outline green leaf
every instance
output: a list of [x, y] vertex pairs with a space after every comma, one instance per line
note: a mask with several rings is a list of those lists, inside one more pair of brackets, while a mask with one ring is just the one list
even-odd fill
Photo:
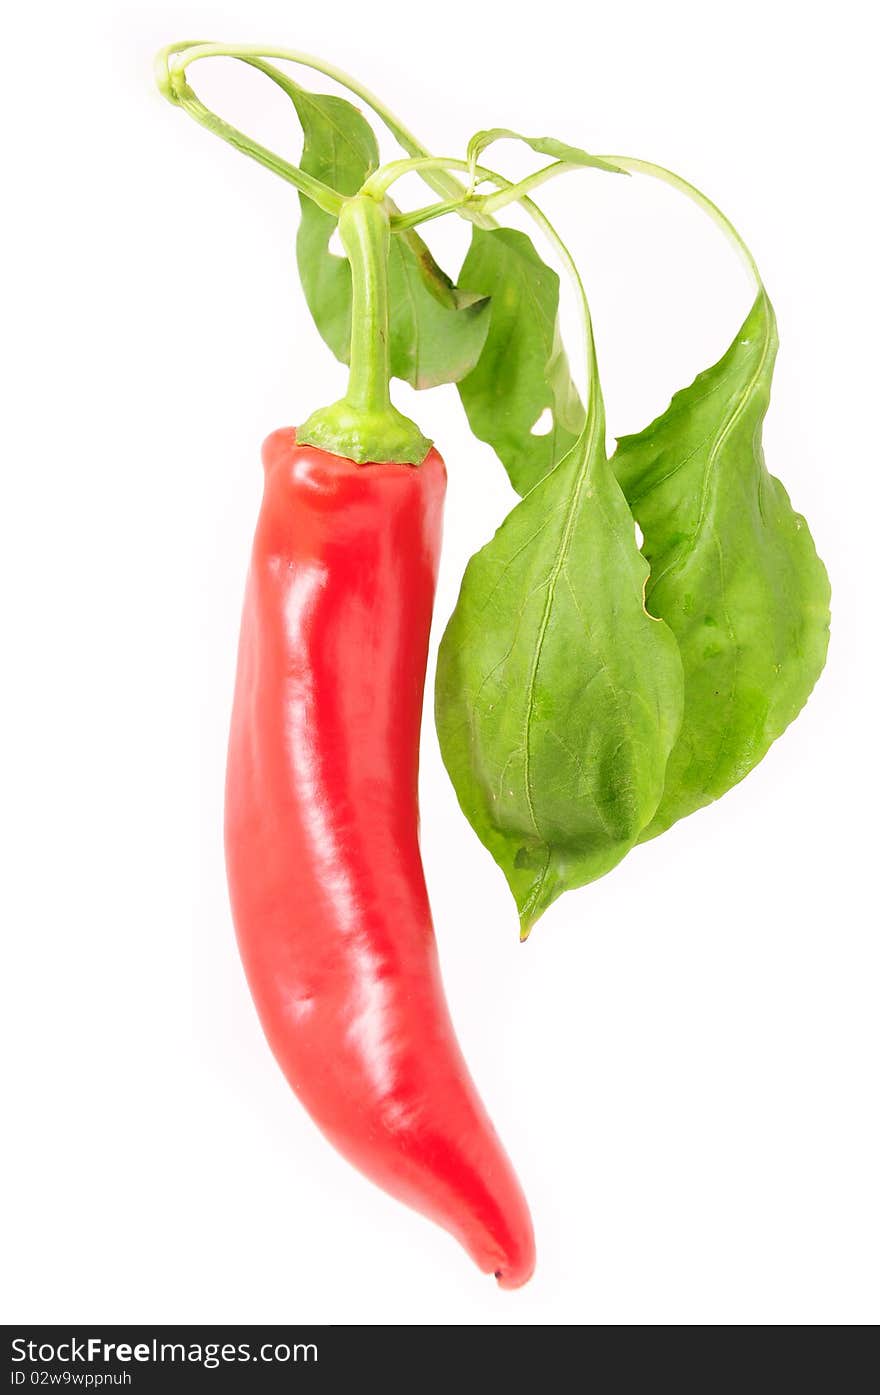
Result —
[[[504, 228], [484, 230], [474, 227], [468, 253], [459, 276], [460, 286], [491, 297], [491, 317], [485, 344], [475, 368], [457, 386], [473, 433], [493, 447], [507, 470], [514, 488], [521, 494], [533, 487], [572, 447], [584, 423], [583, 407], [571, 377], [558, 323], [559, 277], [540, 257], [527, 234]], [[553, 420], [546, 434], [539, 423], [547, 408]], [[537, 424], [542, 434], [532, 434]]]
[[722, 795], [753, 768], [801, 709], [825, 663], [829, 621], [829, 583], [804, 519], [792, 509], [784, 487], [766, 470], [761, 439], [778, 342], [773, 308], [762, 290], [725, 357], [672, 399], [669, 409], [640, 434], [620, 439], [612, 464], [644, 537], [643, 551], [652, 568], [646, 594], [648, 608], [667, 622], [679, 642], [685, 673], [685, 707], [681, 733], [670, 758], [663, 799], [642, 839], [657, 835], [678, 820]]
[[468, 563], [458, 602], [440, 646], [436, 687], [436, 718], [442, 753], [465, 815], [504, 872], [518, 907], [523, 938], [555, 898], [606, 873], [626, 854], [652, 816], [663, 791], [666, 762], [678, 732], [682, 701], [681, 663], [671, 631], [646, 613], [642, 599], [648, 569], [636, 546], [632, 518], [605, 456], [603, 413], [597, 390], [585, 432], [563, 459], [511, 512], [492, 540]]
[[[482, 296], [459, 292], [438, 266], [418, 234], [411, 230], [393, 237], [389, 268], [391, 373], [420, 389], [455, 381], [467, 374], [479, 358], [489, 326], [488, 301]], [[353, 105], [338, 97], [312, 94], [293, 84], [284, 87], [294, 104], [305, 134], [301, 168], [350, 198], [378, 166], [378, 147], [371, 127]], [[301, 221], [297, 241], [298, 265], [307, 303], [322, 337], [339, 360], [348, 362], [351, 321], [351, 280], [347, 259], [330, 251], [329, 244], [337, 223], [307, 198], [301, 197]]]
[[[370, 125], [350, 103], [334, 96], [317, 95], [291, 84], [288, 91], [303, 129], [304, 141], [300, 164], [303, 169], [349, 198], [357, 193], [368, 175], [379, 166], [378, 144]], [[328, 244], [336, 228], [336, 220], [305, 197], [300, 196], [301, 218], [297, 239], [297, 259], [305, 296], [318, 330], [335, 356], [345, 363], [348, 359], [351, 327], [351, 277], [346, 257], [330, 253]]]
[[486, 296], [457, 288], [435, 262], [428, 248], [414, 229], [392, 236], [389, 270], [391, 305], [391, 362], [393, 375], [404, 379], [420, 390], [449, 382], [456, 383], [470, 372], [480, 358], [490, 326], [490, 302]]
[[612, 173], [628, 173], [619, 166], [602, 158], [591, 155], [584, 150], [551, 137], [527, 137], [508, 128], [493, 128], [476, 133], [469, 142], [467, 156], [470, 165], [477, 164], [483, 151], [498, 140], [511, 139], [527, 145], [535, 152], [572, 165], [597, 168]]

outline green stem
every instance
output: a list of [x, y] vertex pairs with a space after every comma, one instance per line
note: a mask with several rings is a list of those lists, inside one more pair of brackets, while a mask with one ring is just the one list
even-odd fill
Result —
[[485, 213], [494, 213], [513, 202], [520, 200], [545, 183], [563, 173], [580, 169], [584, 167], [563, 161], [559, 161], [542, 168], [512, 185], [507, 189], [503, 189], [492, 195], [485, 196], [482, 207]]
[[[397, 231], [414, 227], [453, 211], [463, 213], [472, 210], [484, 214], [491, 214], [521, 199], [556, 176], [581, 167], [561, 161], [547, 166], [491, 195], [483, 195], [463, 189], [458, 197], [406, 213], [392, 216], [391, 222], [392, 230]], [[470, 166], [466, 161], [435, 157], [392, 162], [376, 171], [364, 184], [362, 191], [376, 198], [382, 197], [396, 180], [411, 172], [415, 172], [425, 177], [426, 171], [439, 169], [459, 169], [472, 171], [478, 182], [497, 182], [495, 173], [484, 166]]]
[[735, 227], [714, 202], [682, 177], [660, 165], [632, 157], [614, 155], [600, 157], [634, 173], [639, 173], [655, 178], [682, 193], [708, 214], [729, 240], [747, 267], [759, 290], [763, 290], [763, 283], [754, 257]]
[[455, 169], [470, 171], [470, 167], [466, 161], [449, 157], [428, 156], [394, 160], [376, 170], [368, 179], [363, 186], [362, 192], [376, 199], [382, 199], [393, 184], [402, 177], [411, 172], [416, 172], [423, 176], [438, 170], [445, 171]]
[[[170, 86], [174, 72], [183, 73], [190, 64], [203, 58], [226, 57], [241, 59], [272, 58], [297, 64], [321, 73], [349, 91], [373, 110], [399, 144], [410, 156], [421, 159], [430, 158], [430, 153], [390, 109], [371, 91], [345, 71], [316, 57], [296, 50], [255, 45], [228, 45], [200, 42], [181, 42], [167, 46], [156, 59], [157, 84], [171, 101]], [[440, 169], [425, 173], [425, 181], [436, 193], [454, 200], [460, 199], [467, 191], [455, 177]], [[479, 226], [487, 228], [496, 226], [494, 220], [481, 212], [462, 207], [462, 215]], [[263, 69], [271, 78], [276, 70], [270, 73], [267, 64]], [[170, 59], [178, 60], [172, 66]]]
[[360, 463], [395, 462], [420, 465], [431, 445], [412, 421], [396, 410], [390, 401], [388, 260], [390, 248], [389, 213], [382, 203], [361, 194], [345, 202], [339, 220], [339, 236], [351, 266], [352, 288], [352, 316], [349, 381], [345, 396], [339, 401], [312, 414], [298, 432], [298, 440]]
[[467, 208], [473, 208], [473, 198], [463, 190], [461, 197], [435, 203], [406, 213], [392, 212], [390, 220], [392, 232], [398, 234], [415, 229], [425, 223], [441, 217], [450, 212], [460, 212], [464, 214]]
[[[471, 183], [497, 182], [495, 172], [484, 166], [457, 158], [428, 156], [388, 162], [373, 173], [363, 185], [362, 192], [376, 199], [382, 199], [396, 181], [413, 171], [423, 177], [437, 169], [466, 171], [471, 177]], [[559, 174], [582, 167], [563, 161], [557, 161], [534, 172], [517, 183], [505, 181], [505, 188], [493, 195], [484, 196], [462, 189], [459, 199], [452, 201], [457, 205], [460, 201], [472, 199], [484, 207], [500, 208], [524, 195]]]
[[173, 69], [182, 72], [194, 62], [210, 57], [261, 58], [288, 61], [317, 71], [344, 87], [357, 96], [376, 113], [405, 150], [414, 155], [422, 156], [428, 154], [405, 126], [381, 101], [378, 97], [356, 79], [339, 68], [307, 53], [287, 48], [258, 45], [226, 45], [219, 42], [176, 43], [163, 50], [160, 59], [165, 55], [179, 58]]
[[339, 224], [340, 239], [350, 262], [352, 278], [352, 318], [349, 383], [346, 398], [353, 408], [367, 412], [383, 412], [390, 404], [389, 319], [388, 264], [389, 249], [388, 216], [374, 201], [358, 198], [349, 203]]
[[331, 215], [338, 217], [343, 203], [342, 196], [333, 189], [271, 151], [216, 115], [202, 103], [188, 83], [181, 69], [169, 72], [167, 82], [162, 77], [159, 81], [160, 90], [173, 104], [178, 105], [201, 125], [246, 155], [286, 180]]

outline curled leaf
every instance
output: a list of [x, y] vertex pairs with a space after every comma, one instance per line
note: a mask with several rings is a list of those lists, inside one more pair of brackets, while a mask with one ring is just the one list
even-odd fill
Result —
[[482, 352], [490, 325], [490, 302], [487, 296], [457, 287], [438, 265], [426, 245], [413, 229], [393, 236], [389, 264], [389, 284], [391, 303], [391, 358], [393, 374], [422, 389], [460, 380], [474, 368]]
[[720, 796], [749, 772], [801, 709], [824, 665], [829, 629], [829, 583], [804, 518], [793, 510], [783, 485], [767, 471], [760, 437], [778, 344], [774, 312], [762, 289], [733, 344], [721, 360], [675, 396], [666, 412], [639, 434], [622, 438], [611, 463], [644, 537], [643, 551], [652, 568], [646, 594], [649, 610], [666, 621], [678, 641], [684, 666], [685, 704], [681, 732], [669, 762], [663, 799], [642, 838], [654, 837], [676, 821]]
[[[461, 286], [491, 298], [491, 316], [484, 347], [475, 368], [457, 384], [473, 433], [493, 447], [504, 465], [517, 492], [525, 494], [570, 450], [582, 428], [585, 413], [572, 379], [558, 324], [559, 277], [540, 257], [528, 235], [506, 228], [485, 230], [474, 227], [470, 248], [458, 278]], [[550, 419], [545, 431], [542, 419], [547, 412]]]

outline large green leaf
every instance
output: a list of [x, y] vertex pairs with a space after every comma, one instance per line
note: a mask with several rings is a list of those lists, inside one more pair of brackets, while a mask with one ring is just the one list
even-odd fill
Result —
[[[489, 305], [484, 295], [458, 291], [438, 266], [418, 234], [411, 230], [393, 237], [389, 264], [391, 373], [420, 389], [456, 381], [471, 370], [480, 355], [489, 326]], [[348, 197], [356, 193], [378, 164], [378, 147], [371, 127], [354, 106], [339, 97], [312, 94], [293, 84], [286, 86], [305, 133], [300, 167]], [[348, 362], [351, 322], [351, 282], [347, 260], [329, 250], [336, 221], [307, 198], [301, 197], [301, 221], [297, 241], [298, 265], [306, 299], [320, 333], [338, 360]]]
[[804, 705], [824, 663], [828, 639], [830, 585], [804, 519], [792, 509], [784, 487], [766, 470], [761, 439], [778, 342], [773, 309], [762, 291], [725, 357], [672, 399], [669, 409], [640, 434], [620, 439], [612, 464], [644, 537], [644, 552], [652, 568], [645, 599], [650, 611], [666, 620], [679, 642], [685, 672], [685, 707], [681, 733], [670, 758], [662, 802], [642, 838], [654, 837], [680, 818], [719, 797], [752, 769]]
[[[559, 279], [555, 271], [543, 262], [527, 234], [504, 228], [485, 230], [474, 227], [468, 253], [459, 276], [460, 286], [491, 297], [491, 319], [485, 344], [475, 368], [457, 384], [473, 433], [493, 447], [504, 465], [517, 492], [526, 494], [573, 445], [583, 424], [583, 409], [571, 376], [558, 325]], [[539, 423], [548, 408], [553, 420], [545, 433]], [[532, 433], [537, 424], [542, 434]]]
[[682, 701], [681, 665], [675, 640], [666, 625], [648, 616], [642, 603], [647, 567], [636, 546], [632, 518], [604, 453], [604, 416], [597, 388], [585, 433], [559, 464], [513, 509], [494, 537], [468, 564], [457, 604], [439, 649], [436, 691], [436, 717], [442, 753], [464, 813], [505, 874], [517, 904], [523, 936], [558, 895], [603, 875], [624, 856], [652, 817], [662, 793], [667, 759], [678, 731]]

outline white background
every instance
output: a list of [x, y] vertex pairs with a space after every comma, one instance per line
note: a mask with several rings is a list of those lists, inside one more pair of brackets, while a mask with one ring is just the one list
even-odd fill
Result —
[[[20, 7], [4, 54], [4, 295], [2, 804], [5, 1060], [12, 1078], [4, 1166], [5, 1320], [538, 1324], [831, 1324], [875, 1322], [878, 1233], [876, 723], [877, 294], [867, 5], [648, 3], [424, 4], [157, 3], [103, 7], [86, 2]], [[159, 44], [188, 37], [283, 43], [318, 53], [360, 75], [435, 149], [458, 155], [472, 130], [498, 123], [670, 164], [722, 203], [752, 246], [779, 314], [782, 345], [766, 436], [767, 459], [808, 519], [833, 581], [834, 619], [829, 666], [805, 712], [745, 784], [552, 909], [523, 948], [503, 878], [461, 817], [425, 720], [422, 837], [448, 992], [464, 1048], [533, 1204], [540, 1268], [525, 1291], [501, 1293], [444, 1234], [368, 1185], [331, 1151], [288, 1091], [264, 1044], [236, 957], [221, 858], [221, 792], [240, 597], [259, 496], [262, 437], [339, 395], [344, 375], [316, 336], [298, 286], [292, 247], [298, 210], [291, 191], [167, 106], [152, 87], [151, 58]], [[660, 185], [585, 172], [547, 190], [542, 202], [572, 245], [591, 291], [611, 433], [638, 430], [729, 343], [749, 302], [749, 285], [728, 246], [705, 218]], [[395, 397], [441, 445], [451, 475], [435, 644], [467, 561], [513, 500], [491, 451], [472, 440], [453, 389]], [[221, 65], [193, 77], [210, 102], [296, 157], [294, 116], [266, 81]], [[453, 268], [467, 234], [444, 224], [428, 235]], [[508, 170], [525, 167], [511, 148], [498, 148]]]

